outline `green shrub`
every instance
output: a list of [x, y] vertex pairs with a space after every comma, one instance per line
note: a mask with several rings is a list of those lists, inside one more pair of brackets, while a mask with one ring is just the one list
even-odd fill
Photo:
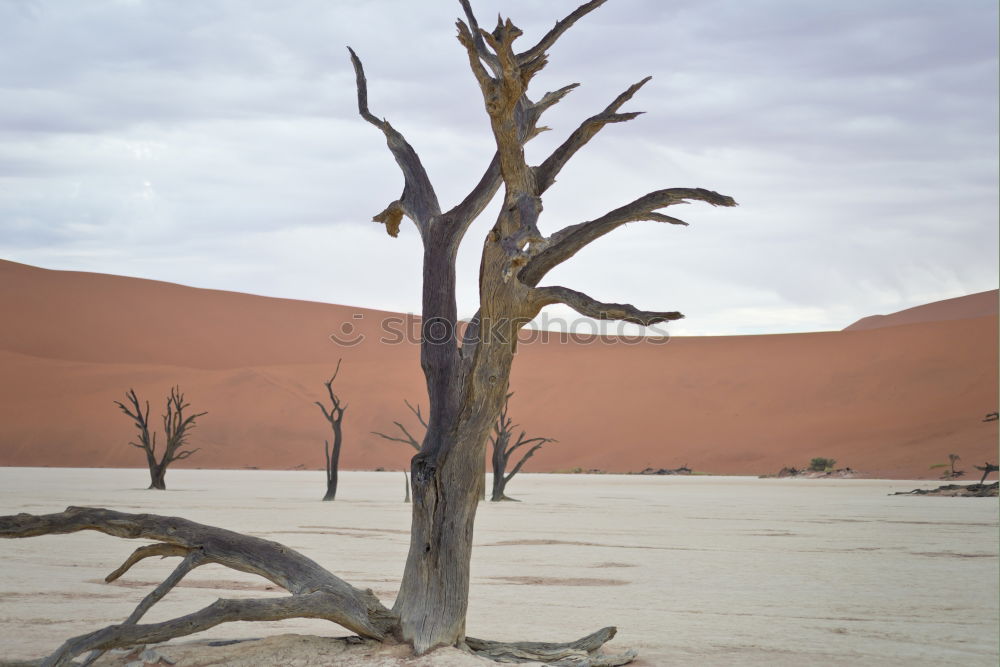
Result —
[[810, 460], [809, 470], [816, 472], [824, 472], [832, 470], [837, 460], [830, 458], [816, 457]]

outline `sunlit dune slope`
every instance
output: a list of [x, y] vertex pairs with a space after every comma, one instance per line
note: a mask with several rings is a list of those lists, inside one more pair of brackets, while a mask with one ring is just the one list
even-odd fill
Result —
[[[404, 469], [414, 450], [370, 435], [371, 430], [390, 431], [394, 419], [420, 430], [402, 402], [425, 400], [412, 322], [396, 314], [344, 306], [259, 297], [100, 274], [51, 271], [0, 260], [0, 373], [0, 465], [143, 466], [142, 453], [128, 445], [132, 426], [113, 404], [131, 386], [159, 412], [170, 386], [179, 383], [195, 410], [208, 412], [190, 438], [200, 452], [176, 465], [195, 467], [321, 468], [327, 426], [314, 402], [324, 397], [322, 383], [344, 359], [335, 387], [348, 404], [342, 467]], [[981, 421], [997, 404], [997, 338], [996, 291], [945, 301], [883, 317], [875, 327], [854, 325], [841, 332], [760, 336], [676, 338], [665, 344], [610, 344], [599, 339], [568, 341], [554, 335], [521, 343], [513, 377], [513, 415], [529, 433], [558, 438], [537, 453], [525, 470], [596, 469], [619, 472], [687, 465], [701, 472], [761, 475], [823, 455], [869, 475], [930, 478], [950, 452], [961, 455], [961, 469], [997, 456], [997, 422]]]

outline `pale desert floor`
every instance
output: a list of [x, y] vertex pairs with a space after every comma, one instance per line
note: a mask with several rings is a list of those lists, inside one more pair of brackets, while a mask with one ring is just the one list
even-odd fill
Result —
[[[930, 482], [522, 474], [508, 490], [523, 503], [481, 504], [476, 529], [468, 633], [485, 639], [570, 640], [607, 625], [618, 625], [620, 634], [608, 648], [636, 648], [640, 665], [997, 665], [998, 648], [998, 501], [994, 499], [889, 496], [890, 492], [937, 485]], [[280, 541], [308, 555], [355, 585], [370, 587], [389, 603], [398, 585], [407, 548], [409, 506], [404, 504], [402, 473], [344, 472], [337, 501], [321, 503], [324, 481], [320, 472], [172, 470], [167, 474], [168, 492], [147, 491], [145, 470], [0, 468], [0, 514], [55, 512], [73, 504], [103, 506], [129, 512], [172, 514]], [[144, 561], [113, 585], [102, 582], [140, 543], [91, 533], [0, 541], [0, 658], [42, 657], [68, 637], [123, 620], [144, 594], [170, 572], [176, 560]], [[192, 611], [220, 597], [272, 595], [269, 582], [213, 565], [197, 569], [143, 619], [151, 622]], [[320, 620], [220, 626], [198, 638], [244, 638], [288, 633], [340, 636], [350, 633]], [[373, 665], [481, 664], [452, 650], [418, 660], [371, 656]], [[261, 656], [230, 664], [349, 664], [339, 660], [294, 660], [286, 656], [269, 661]], [[208, 664], [182, 658], [178, 664]]]

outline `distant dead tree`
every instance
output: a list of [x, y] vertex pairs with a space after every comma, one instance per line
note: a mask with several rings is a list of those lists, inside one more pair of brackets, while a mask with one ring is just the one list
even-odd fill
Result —
[[129, 444], [145, 452], [151, 479], [150, 489], [165, 490], [165, 474], [169, 465], [175, 461], [186, 459], [199, 449], [181, 449], [186, 445], [189, 431], [195, 427], [196, 420], [208, 412], [197, 413], [184, 417], [184, 410], [191, 406], [186, 401], [178, 386], [173, 386], [167, 399], [166, 412], [163, 416], [163, 421], [166, 444], [159, 461], [156, 452], [156, 432], [150, 433], [149, 422], [149, 402], [145, 401], [145, 411], [141, 407], [136, 392], [130, 388], [126, 395], [129, 406], [119, 401], [114, 401], [122, 412], [132, 419], [138, 431], [138, 442], [130, 441]]
[[950, 470], [950, 476], [953, 480], [965, 474], [964, 471], [956, 471], [955, 466], [956, 462], [960, 460], [960, 456], [956, 454], [949, 454]]
[[337, 489], [339, 460], [342, 442], [342, 422], [347, 405], [343, 404], [332, 388], [333, 383], [338, 375], [342, 359], [338, 361], [337, 366], [334, 373], [329, 380], [324, 383], [331, 405], [328, 410], [323, 402], [316, 401], [315, 403], [321, 410], [325, 419], [329, 422], [333, 435], [333, 448], [331, 452], [329, 440], [324, 440], [324, 451], [325, 455], [327, 488], [322, 501], [331, 501], [335, 499]]
[[983, 475], [979, 483], [981, 486], [985, 481], [988, 475], [992, 472], [996, 472], [1000, 471], [1000, 467], [999, 469], [998, 466], [988, 462], [986, 462], [984, 466], [973, 466], [978, 470], [983, 471]]
[[[521, 469], [526, 461], [544, 444], [556, 440], [549, 438], [526, 438], [526, 434], [523, 430], [519, 437], [511, 444], [512, 435], [516, 426], [508, 415], [509, 400], [512, 393], [507, 396], [501, 412], [494, 427], [494, 433], [489, 438], [492, 449], [493, 481], [492, 501], [515, 500], [506, 496], [504, 492], [507, 484]], [[394, 435], [373, 431], [371, 433], [387, 440], [407, 444], [419, 452], [421, 443], [400, 421], [394, 421], [398, 434]], [[407, 400], [403, 401], [426, 432], [427, 424], [419, 405], [414, 406]], [[515, 451], [529, 445], [531, 445], [511, 471], [505, 474], [509, 460]], [[406, 490], [406, 502], [409, 502], [409, 481]], [[486, 500], [485, 489], [483, 499]]]
[[[421, 441], [414, 437], [404, 425], [398, 421], [393, 422], [402, 436], [395, 436], [375, 431], [370, 432], [389, 441], [399, 442], [410, 445], [414, 449], [419, 451], [421, 447]], [[421, 426], [426, 430], [427, 423], [421, 412], [419, 404], [415, 406], [409, 403], [409, 401], [404, 399], [406, 406], [416, 417]]]
[[[493, 481], [491, 501], [495, 502], [516, 500], [505, 495], [505, 488], [510, 481], [521, 469], [527, 460], [532, 457], [535, 452], [545, 444], [557, 440], [550, 438], [540, 437], [526, 438], [526, 432], [522, 430], [516, 440], [511, 444], [513, 434], [517, 426], [509, 416], [509, 401], [513, 393], [507, 395], [494, 427], [494, 433], [489, 437], [492, 450]], [[511, 471], [506, 473], [507, 466], [511, 457], [515, 452], [524, 447], [529, 447]]]
[[[409, 445], [419, 452], [421, 444], [401, 422], [395, 421], [392, 423], [396, 426], [402, 437], [398, 436], [392, 436], [384, 433], [373, 431], [370, 433], [391, 441], [404, 443]], [[427, 425], [419, 404], [415, 406], [411, 404], [404, 398], [404, 402], [409, 410], [413, 413], [426, 432]], [[404, 503], [410, 503], [410, 478], [404, 469], [405, 487], [405, 492]]]

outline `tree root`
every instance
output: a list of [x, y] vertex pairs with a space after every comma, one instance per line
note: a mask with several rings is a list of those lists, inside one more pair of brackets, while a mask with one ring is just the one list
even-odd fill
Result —
[[[116, 570], [105, 579], [110, 582], [118, 578], [139, 561], [152, 556], [184, 556], [183, 560], [165, 581], [143, 599], [125, 622], [70, 639], [42, 663], [45, 667], [67, 665], [81, 653], [159, 642], [195, 633], [225, 622], [272, 620], [306, 617], [330, 620], [364, 637], [384, 640], [398, 621], [394, 614], [380, 603], [371, 591], [357, 589], [299, 553], [278, 543], [173, 517], [145, 514], [128, 514], [100, 508], [69, 507], [64, 512], [45, 515], [22, 514], [0, 517], [0, 538], [15, 538], [93, 530], [117, 537], [156, 540], [157, 544], [140, 547]], [[194, 613], [161, 623], [136, 625], [143, 614], [164, 596], [191, 570], [208, 562], [264, 577], [293, 595], [281, 598], [234, 600], [221, 599]], [[87, 662], [93, 661], [99, 653], [90, 656]]]
[[637, 656], [635, 651], [629, 650], [620, 655], [608, 656], [596, 652], [617, 633], [616, 627], [607, 627], [573, 642], [563, 643], [531, 642], [515, 642], [507, 643], [466, 637], [466, 644], [473, 653], [499, 662], [508, 663], [542, 662], [557, 667], [614, 667], [632, 662]]
[[[45, 667], [61, 667], [72, 664], [75, 657], [91, 652], [83, 664], [90, 665], [107, 650], [156, 643], [193, 634], [226, 622], [278, 620], [303, 617], [329, 620], [366, 638], [382, 641], [389, 640], [398, 626], [398, 617], [380, 603], [371, 590], [357, 589], [306, 557], [278, 543], [174, 517], [146, 514], [129, 514], [101, 508], [68, 507], [64, 512], [45, 515], [20, 514], [0, 517], [0, 538], [18, 538], [92, 530], [123, 538], [152, 540], [156, 543], [139, 547], [104, 580], [111, 583], [145, 558], [179, 556], [182, 560], [165, 580], [144, 597], [124, 622], [67, 640], [41, 664]], [[286, 597], [259, 599], [221, 599], [193, 613], [159, 623], [138, 625], [139, 620], [192, 570], [210, 562], [264, 577], [292, 594]], [[504, 663], [537, 661], [559, 667], [610, 667], [630, 663], [637, 655], [632, 651], [611, 657], [596, 652], [616, 634], [616, 628], [609, 627], [570, 643], [519, 642], [508, 643], [466, 638], [466, 646], [474, 653]]]

